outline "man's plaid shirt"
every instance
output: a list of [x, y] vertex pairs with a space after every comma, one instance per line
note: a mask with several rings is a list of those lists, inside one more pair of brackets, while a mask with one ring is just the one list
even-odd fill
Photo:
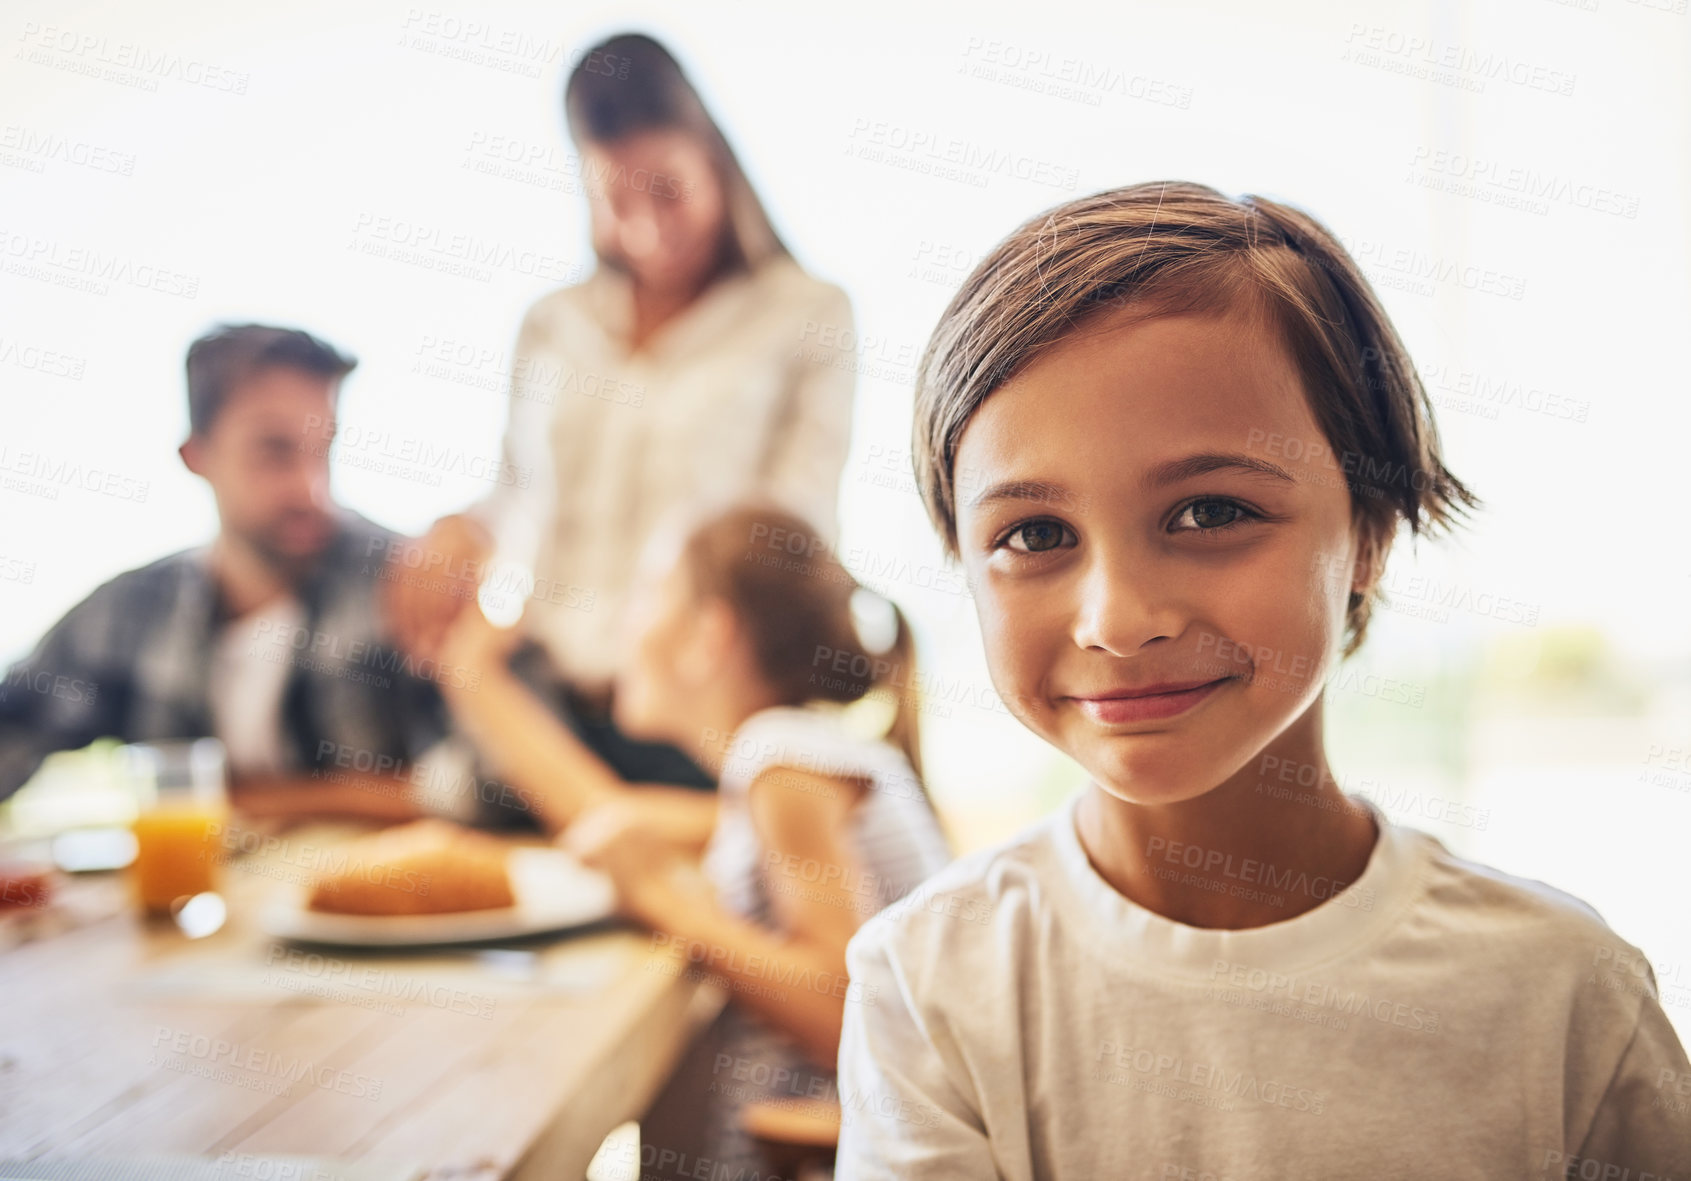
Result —
[[[214, 735], [207, 688], [212, 652], [222, 620], [205, 547], [183, 551], [111, 579], [74, 607], [0, 683], [0, 800], [13, 794], [54, 750], [77, 749], [105, 735], [133, 742]], [[254, 637], [253, 651], [279, 651], [289, 663], [280, 727], [290, 772], [304, 775], [332, 768], [382, 769], [413, 761], [449, 731], [446, 709], [434, 682], [453, 671], [415, 660], [388, 644], [380, 619], [379, 584], [387, 575], [386, 548], [397, 536], [358, 515], [342, 509], [336, 534], [309, 580], [295, 590], [305, 609], [305, 623], [285, 637]]]

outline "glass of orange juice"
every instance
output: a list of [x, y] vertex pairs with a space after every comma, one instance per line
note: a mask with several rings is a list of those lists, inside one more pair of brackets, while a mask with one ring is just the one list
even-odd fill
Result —
[[137, 794], [137, 815], [132, 825], [137, 847], [129, 872], [138, 905], [149, 914], [169, 914], [185, 899], [218, 889], [220, 873], [219, 838], [227, 819], [226, 758], [223, 746], [215, 737], [191, 740], [129, 744], [122, 751], [124, 766]]

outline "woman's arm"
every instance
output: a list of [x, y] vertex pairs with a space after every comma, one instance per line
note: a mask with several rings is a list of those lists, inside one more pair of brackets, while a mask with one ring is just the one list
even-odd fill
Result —
[[766, 769], [750, 786], [749, 803], [770, 882], [771, 902], [786, 936], [730, 913], [684, 880], [675, 861], [654, 857], [635, 828], [590, 818], [567, 840], [586, 862], [606, 869], [616, 880], [625, 911], [684, 945], [700, 968], [722, 977], [741, 1003], [793, 1037], [819, 1065], [834, 1066], [848, 992], [844, 948], [864, 917], [878, 908], [874, 881], [862, 872], [846, 841], [846, 819], [862, 790], [860, 782], [784, 767]]

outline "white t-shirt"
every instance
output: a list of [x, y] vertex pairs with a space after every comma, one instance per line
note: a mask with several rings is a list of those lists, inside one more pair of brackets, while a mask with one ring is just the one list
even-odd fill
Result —
[[801, 515], [829, 543], [836, 538], [838, 490], [848, 453], [857, 358], [850, 301], [842, 288], [809, 275], [790, 257], [781, 256], [756, 269], [717, 281], [637, 352], [628, 347], [633, 318], [632, 285], [625, 275], [603, 266], [581, 283], [543, 295], [528, 309], [518, 333], [500, 473], [489, 495], [468, 510], [492, 530], [498, 547], [490, 583], [496, 592], [514, 586], [512, 569], [529, 568], [534, 576], [525, 625], [570, 680], [587, 687], [607, 685], [624, 654], [617, 620], [634, 585], [641, 548], [666, 514], [679, 508], [702, 509], [763, 496]]
[[288, 642], [306, 623], [305, 606], [295, 597], [283, 594], [264, 606], [226, 624], [215, 638], [208, 673], [207, 695], [215, 733], [224, 745], [229, 768], [237, 775], [280, 775], [295, 768], [291, 766], [283, 736], [283, 698], [295, 655]]
[[[1155, 1178], [1173, 1181], [1242, 1181], [1247, 1178], [1605, 1178], [1611, 1181], [1691, 1180], [1691, 1066], [1661, 1008], [1649, 962], [1584, 903], [1555, 889], [1453, 857], [1434, 837], [1386, 821], [1363, 874], [1345, 890], [1287, 922], [1245, 930], [1200, 929], [1171, 921], [1127, 900], [1091, 867], [1074, 829], [1075, 799], [1017, 839], [963, 858], [864, 925], [847, 949], [852, 985], [876, 1000], [847, 1008], [838, 1069], [843, 1115], [837, 1178]], [[1241, 871], [1242, 888], [1313, 888]]]

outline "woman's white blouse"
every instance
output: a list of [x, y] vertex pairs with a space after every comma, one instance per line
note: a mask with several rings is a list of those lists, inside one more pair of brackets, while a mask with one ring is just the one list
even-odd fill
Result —
[[812, 277], [785, 256], [718, 282], [635, 353], [628, 351], [633, 299], [628, 278], [602, 266], [584, 282], [544, 295], [524, 315], [514, 357], [503, 460], [511, 477], [470, 510], [497, 538], [495, 586], [511, 587], [512, 568], [532, 570], [535, 586], [525, 606], [528, 627], [568, 677], [582, 685], [607, 685], [619, 657], [620, 617], [644, 542], [669, 513], [731, 503], [750, 496], [766, 497], [803, 517], [831, 544], [836, 540], [838, 488], [849, 446], [855, 371], [853, 313], [843, 289]]

